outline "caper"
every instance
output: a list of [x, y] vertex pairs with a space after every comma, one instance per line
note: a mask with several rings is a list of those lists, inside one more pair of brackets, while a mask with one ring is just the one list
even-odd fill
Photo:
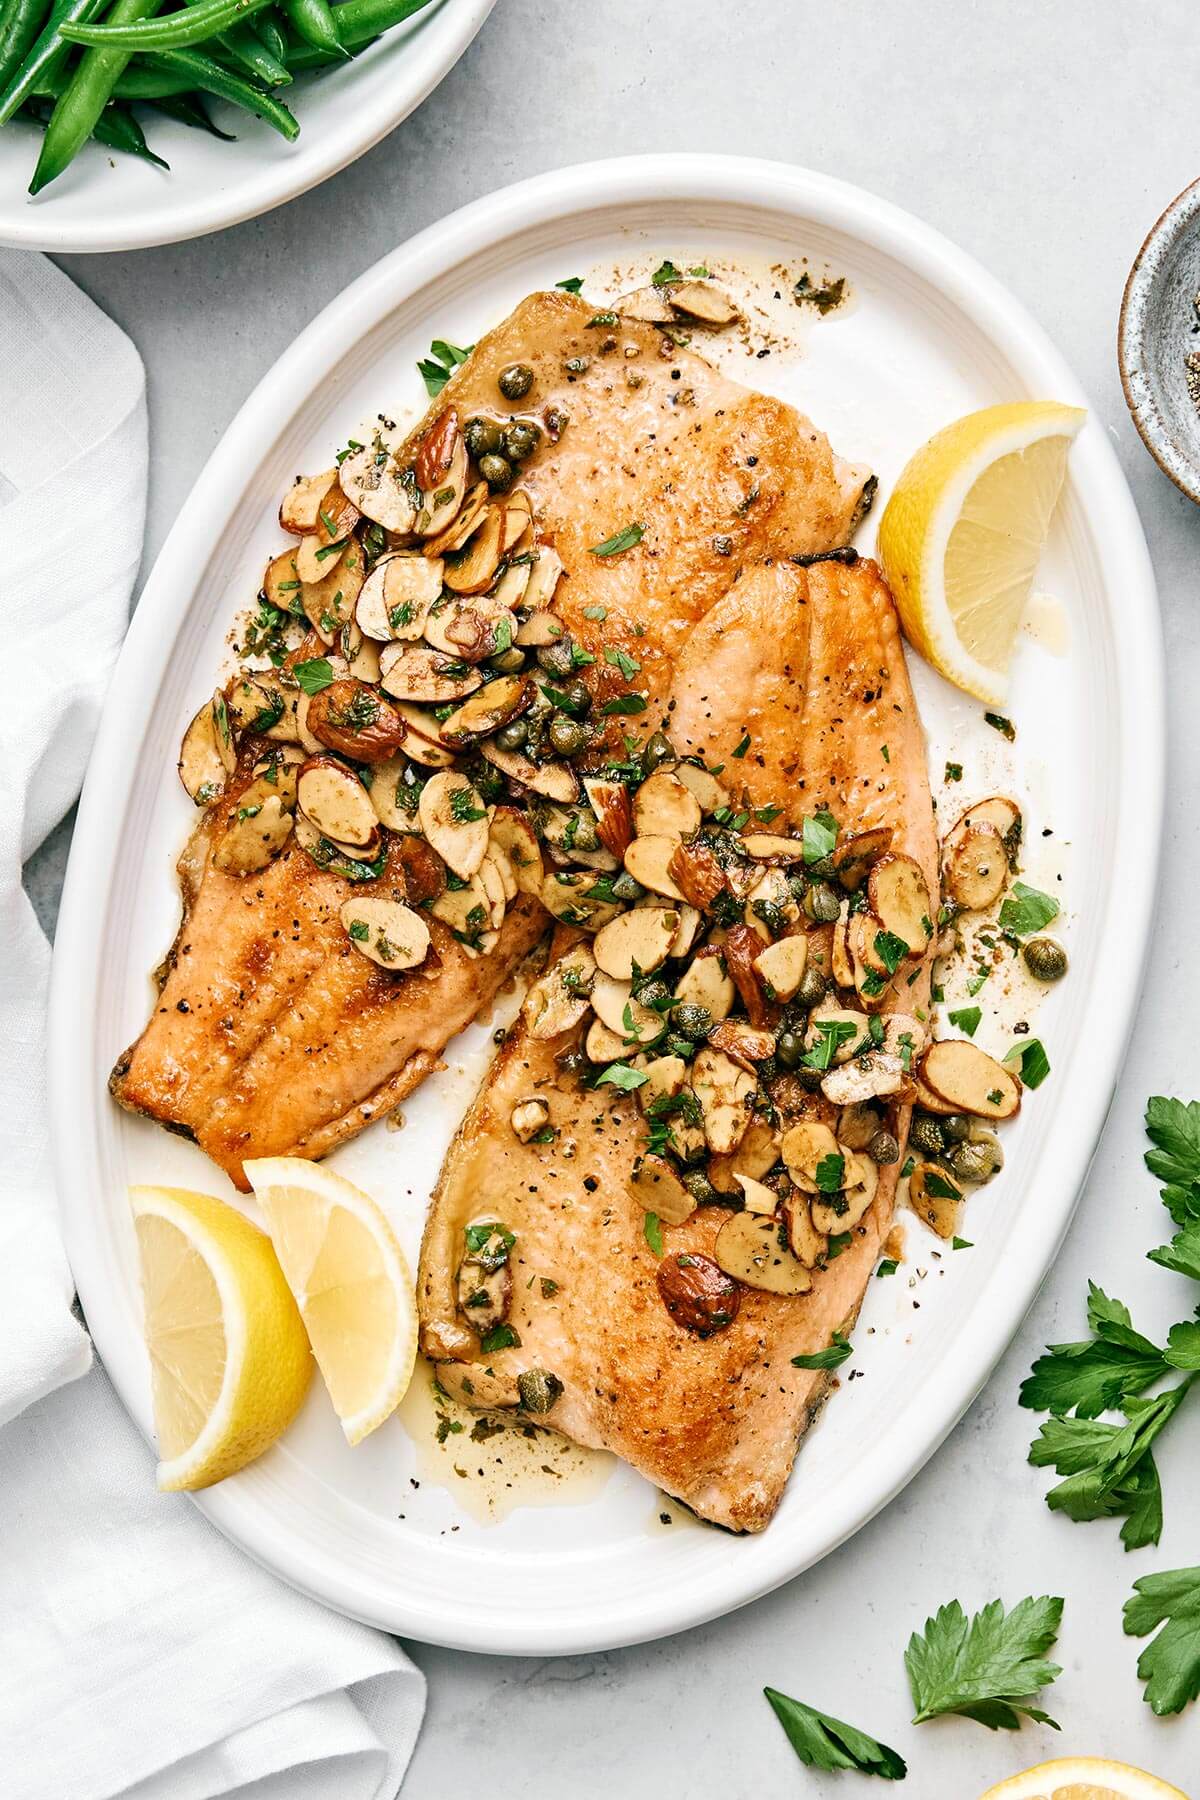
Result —
[[660, 978], [654, 978], [644, 982], [636, 990], [636, 997], [644, 1007], [654, 1007], [671, 999], [671, 991], [666, 982]]
[[682, 1035], [694, 1041], [705, 1039], [712, 1028], [713, 1021], [710, 1011], [706, 1006], [693, 1003], [686, 1003], [675, 1008], [672, 1015], [673, 1027]]
[[611, 889], [614, 899], [625, 901], [637, 901], [643, 897], [645, 890], [628, 872], [623, 871], [614, 877], [611, 885]]
[[569, 1074], [581, 1072], [589, 1066], [585, 1051], [581, 1045], [577, 1044], [557, 1054], [554, 1059], [557, 1066], [565, 1072]]
[[[565, 757], [573, 756], [581, 752], [588, 744], [590, 735], [586, 726], [577, 720], [558, 715], [551, 722], [548, 733], [551, 746], [558, 755]], [[578, 832], [574, 842], [582, 849], [588, 849]]]
[[818, 967], [810, 966], [806, 969], [795, 997], [801, 1007], [810, 1008], [819, 1004], [824, 1000], [827, 990], [827, 980], [825, 975]]
[[647, 777], [665, 764], [677, 761], [675, 750], [666, 734], [660, 730], [656, 730], [646, 742], [643, 751], [643, 768]]
[[513, 752], [519, 751], [525, 746], [528, 735], [528, 725], [525, 719], [520, 718], [511, 721], [498, 730], [495, 737], [496, 745], [503, 750]]
[[681, 1177], [682, 1184], [698, 1206], [719, 1203], [721, 1197], [703, 1170], [687, 1170]]
[[841, 900], [835, 889], [828, 882], [818, 881], [808, 889], [805, 902], [805, 910], [811, 919], [819, 923], [833, 923], [839, 918], [841, 907]]
[[479, 458], [478, 465], [480, 475], [487, 483], [490, 490], [494, 492], [506, 491], [512, 483], [514, 472], [512, 467], [503, 456], [495, 453], [488, 453]]
[[931, 1114], [917, 1112], [913, 1114], [909, 1136], [910, 1146], [922, 1156], [933, 1157], [941, 1155], [947, 1145], [941, 1122]]
[[580, 355], [567, 358], [564, 363], [564, 369], [569, 377], [576, 377], [585, 374], [590, 366], [590, 357]]
[[969, 1115], [961, 1113], [942, 1115], [940, 1123], [946, 1143], [962, 1142], [969, 1138], [973, 1129], [973, 1121]]
[[550, 644], [539, 647], [535, 653], [538, 666], [546, 673], [561, 678], [569, 677], [575, 668], [572, 640], [565, 635]]
[[576, 677], [566, 682], [562, 690], [564, 698], [571, 708], [577, 714], [586, 714], [591, 708], [591, 695], [586, 683], [580, 678]]
[[543, 409], [542, 418], [547, 432], [553, 441], [557, 440], [569, 423], [570, 416], [562, 407], [551, 405]]
[[533, 455], [538, 446], [541, 436], [540, 428], [530, 422], [516, 421], [506, 427], [502, 435], [501, 446], [502, 453], [512, 462], [517, 463], [523, 462]]
[[775, 1056], [782, 1067], [789, 1070], [795, 1068], [803, 1055], [803, 1040], [799, 1033], [786, 1029], [779, 1034], [776, 1043]]
[[807, 872], [812, 880], [823, 880], [832, 879], [837, 872], [831, 856], [824, 856], [807, 865]]
[[661, 1055], [675, 1055], [686, 1061], [695, 1055], [698, 1045], [686, 1037], [670, 1031], [662, 1041]]
[[528, 1413], [537, 1414], [549, 1413], [565, 1389], [562, 1382], [554, 1373], [535, 1368], [523, 1371], [518, 1376], [517, 1381], [521, 1408]]
[[1023, 958], [1030, 973], [1039, 981], [1050, 983], [1058, 981], [1066, 974], [1068, 966], [1067, 954], [1061, 945], [1050, 937], [1037, 937], [1029, 940], [1023, 947]]
[[1003, 1155], [998, 1139], [991, 1133], [981, 1133], [978, 1137], [955, 1145], [947, 1152], [946, 1159], [953, 1172], [961, 1181], [978, 1185], [989, 1181], [1003, 1165]]
[[514, 401], [522, 399], [528, 394], [533, 384], [534, 376], [532, 368], [523, 363], [514, 363], [501, 370], [497, 379], [497, 384], [501, 393], [506, 399]]
[[896, 1163], [899, 1159], [899, 1145], [895, 1136], [884, 1128], [874, 1133], [867, 1147], [869, 1159], [880, 1165], [888, 1165]]
[[478, 461], [485, 455], [494, 454], [499, 451], [501, 440], [501, 427], [493, 420], [477, 416], [467, 421], [463, 429], [464, 444], [470, 456]]
[[489, 667], [502, 673], [516, 673], [524, 667], [525, 657], [523, 650], [514, 645], [489, 659]]
[[[586, 852], [597, 850], [600, 846], [594, 816], [588, 811], [581, 810], [573, 814], [576, 822], [571, 841], [571, 848]], [[559, 747], [555, 739], [554, 724], [550, 729], [551, 741], [555, 748]]]

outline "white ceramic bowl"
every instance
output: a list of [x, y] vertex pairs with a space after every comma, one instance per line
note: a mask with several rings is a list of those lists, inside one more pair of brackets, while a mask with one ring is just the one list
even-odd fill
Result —
[[[935, 774], [949, 757], [965, 766], [956, 801], [1015, 788], [1029, 813], [1028, 880], [1061, 893], [1073, 971], [1037, 1016], [1054, 1071], [1005, 1132], [1005, 1172], [968, 1206], [964, 1232], [976, 1248], [951, 1256], [908, 1214], [909, 1260], [929, 1277], [871, 1281], [855, 1338], [853, 1371], [806, 1440], [777, 1518], [749, 1540], [685, 1523], [661, 1530], [653, 1489], [621, 1466], [601, 1489], [483, 1526], [461, 1507], [462, 1483], [435, 1484], [400, 1416], [351, 1452], [317, 1382], [298, 1422], [267, 1456], [197, 1501], [208, 1517], [258, 1559], [324, 1602], [402, 1634], [476, 1650], [537, 1654], [593, 1650], [666, 1633], [725, 1612], [797, 1574], [859, 1528], [916, 1473], [973, 1399], [1014, 1332], [1062, 1241], [1104, 1119], [1138, 995], [1156, 882], [1163, 785], [1163, 667], [1153, 578], [1138, 520], [1100, 420], [1082, 429], [1038, 580], [1059, 597], [1071, 639], [1065, 656], [1023, 641], [1007, 708], [1018, 725], [1012, 750], [968, 701], [911, 658]], [[822, 175], [752, 160], [672, 156], [609, 162], [546, 175], [470, 206], [391, 254], [347, 290], [300, 337], [251, 396], [212, 457], [165, 545], [138, 607], [111, 691], [82, 800], [58, 930], [51, 1032], [53, 1131], [68, 1248], [94, 1339], [129, 1410], [149, 1436], [152, 1412], [125, 1184], [172, 1181], [235, 1197], [194, 1146], [116, 1110], [104, 1087], [110, 1064], [146, 1021], [150, 971], [174, 932], [179, 902], [170, 867], [192, 814], [173, 769], [182, 727], [213, 683], [233, 611], [249, 599], [278, 540], [277, 498], [295, 471], [327, 464], [328, 451], [380, 407], [400, 417], [425, 403], [413, 364], [436, 335], [469, 344], [528, 291], [579, 274], [598, 297], [601, 270], [730, 257], [766, 271], [806, 255], [850, 276], [854, 303], [813, 326], [801, 358], [742, 359], [740, 373], [808, 406], [843, 453], [874, 465], [885, 497], [907, 455], [937, 427], [972, 407], [1025, 395], [1085, 403], [1070, 369], [1014, 300], [961, 252], [897, 208]], [[402, 1134], [375, 1127], [336, 1154], [336, 1166], [376, 1195], [413, 1254], [442, 1151], [490, 1051], [490, 1025], [469, 1030], [447, 1050], [448, 1069], [407, 1101]], [[1007, 1048], [987, 1018], [978, 1037], [986, 1049]]]
[[430, 7], [389, 33], [341, 69], [299, 79], [285, 94], [301, 125], [299, 137], [289, 145], [270, 128], [222, 102], [212, 102], [213, 116], [237, 138], [230, 144], [158, 115], [147, 128], [153, 149], [171, 164], [170, 173], [89, 143], [63, 175], [34, 200], [26, 193], [41, 141], [36, 126], [18, 121], [0, 130], [0, 246], [58, 253], [118, 252], [196, 238], [259, 215], [311, 189], [361, 156], [405, 119], [441, 81], [467, 49], [496, 0], [434, 0]]

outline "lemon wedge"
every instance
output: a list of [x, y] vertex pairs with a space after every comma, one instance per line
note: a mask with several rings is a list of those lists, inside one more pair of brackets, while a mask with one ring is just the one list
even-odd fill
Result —
[[302, 1159], [284, 1157], [247, 1160], [245, 1168], [265, 1217], [285, 1279], [298, 1305], [316, 1360], [349, 1443], [356, 1444], [385, 1421], [403, 1398], [413, 1374], [417, 1344], [415, 1287], [404, 1254], [385, 1215], [369, 1196], [325, 1167]]
[[234, 1473], [260, 1455], [282, 1434], [300, 1407], [311, 1376], [312, 1358], [300, 1316], [282, 1275], [270, 1240], [233, 1208], [209, 1196], [178, 1189], [143, 1186], [129, 1190], [141, 1265], [145, 1336], [151, 1362], [153, 1402], [160, 1457], [156, 1482], [162, 1491], [201, 1489]]
[[1069, 446], [1087, 417], [1083, 410], [1052, 402], [1020, 402], [994, 406], [967, 415], [932, 436], [906, 464], [884, 511], [879, 530], [879, 554], [908, 639], [947, 679], [988, 704], [1003, 702], [1014, 641], [1063, 482]]
[[1062, 1758], [1042, 1764], [987, 1790], [980, 1800], [1189, 1800], [1181, 1790], [1129, 1765], [1100, 1758]]

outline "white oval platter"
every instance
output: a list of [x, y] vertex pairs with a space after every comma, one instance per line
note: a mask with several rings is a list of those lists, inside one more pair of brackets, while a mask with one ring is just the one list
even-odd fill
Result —
[[[795, 1576], [860, 1527], [909, 1481], [961, 1416], [1012, 1337], [1061, 1243], [1103, 1123], [1138, 995], [1154, 895], [1163, 788], [1162, 651], [1153, 577], [1138, 519], [1100, 422], [1091, 417], [1072, 449], [1069, 477], [1038, 582], [1060, 608], [1059, 642], [1021, 643], [1008, 708], [1018, 728], [1011, 749], [968, 702], [921, 665], [914, 669], [936, 777], [951, 758], [967, 770], [954, 801], [1015, 784], [1029, 815], [1027, 879], [1061, 894], [1073, 971], [1037, 1015], [1054, 1071], [1005, 1135], [1006, 1171], [970, 1203], [964, 1230], [975, 1248], [952, 1256], [908, 1216], [908, 1260], [895, 1279], [871, 1281], [847, 1380], [806, 1441], [778, 1516], [762, 1536], [740, 1539], [684, 1521], [664, 1530], [653, 1490], [625, 1468], [483, 1525], [448, 1486], [427, 1480], [428, 1457], [398, 1417], [354, 1452], [344, 1445], [319, 1382], [287, 1438], [246, 1472], [197, 1498], [206, 1515], [261, 1562], [330, 1605], [409, 1637], [476, 1650], [539, 1654], [589, 1651], [662, 1635], [718, 1615]], [[306, 330], [248, 400], [203, 472], [146, 585], [113, 683], [80, 810], [56, 945], [51, 1072], [58, 1180], [71, 1260], [95, 1342], [130, 1412], [149, 1435], [152, 1418], [126, 1191], [129, 1181], [172, 1181], [234, 1196], [195, 1148], [115, 1109], [104, 1087], [110, 1064], [145, 1022], [152, 969], [174, 933], [179, 907], [172, 866], [191, 812], [173, 772], [181, 728], [214, 680], [233, 613], [250, 599], [278, 539], [277, 498], [296, 471], [320, 467], [364, 416], [424, 405], [415, 363], [435, 336], [470, 344], [529, 290], [581, 274], [590, 294], [636, 284], [661, 258], [793, 270], [803, 257], [850, 277], [852, 304], [807, 328], [802, 355], [743, 359], [742, 375], [803, 404], [845, 455], [873, 463], [885, 498], [906, 457], [932, 431], [969, 408], [1028, 395], [1086, 404], [1069, 367], [1005, 290], [951, 245], [896, 208], [820, 174], [747, 160], [672, 155], [611, 162], [546, 175], [472, 205], [394, 252], [355, 283]], [[407, 1102], [402, 1133], [375, 1127], [334, 1159], [384, 1204], [413, 1257], [440, 1156], [488, 1056], [492, 1020], [450, 1046], [447, 1069]]]

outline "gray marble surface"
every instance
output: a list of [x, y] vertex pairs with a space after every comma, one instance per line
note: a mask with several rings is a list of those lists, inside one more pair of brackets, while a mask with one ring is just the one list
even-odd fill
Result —
[[[429, 1800], [471, 1789], [495, 1796], [716, 1794], [858, 1794], [866, 1783], [799, 1771], [759, 1692], [769, 1682], [862, 1724], [909, 1757], [914, 1800], [971, 1800], [990, 1781], [1064, 1750], [1125, 1756], [1200, 1795], [1200, 1714], [1156, 1722], [1143, 1703], [1119, 1610], [1136, 1575], [1199, 1562], [1197, 1422], [1181, 1416], [1162, 1453], [1168, 1519], [1160, 1551], [1124, 1556], [1111, 1524], [1070, 1525], [1045, 1511], [1043, 1477], [1024, 1463], [1032, 1419], [1016, 1407], [1016, 1388], [1040, 1344], [1079, 1334], [1086, 1277], [1119, 1290], [1148, 1330], [1170, 1323], [1196, 1296], [1142, 1258], [1163, 1233], [1155, 1189], [1141, 1169], [1141, 1109], [1149, 1091], [1200, 1092], [1192, 1007], [1200, 1003], [1192, 882], [1200, 871], [1194, 820], [1200, 518], [1148, 461], [1124, 411], [1114, 354], [1118, 302], [1129, 263], [1158, 212], [1195, 174], [1194, 11], [1180, 0], [1047, 7], [1042, 0], [861, 0], [854, 8], [775, 0], [739, 7], [715, 0], [502, 0], [474, 46], [421, 111], [348, 172], [272, 215], [208, 240], [120, 257], [63, 258], [66, 269], [134, 337], [148, 368], [153, 443], [147, 569], [204, 461], [247, 392], [297, 333], [347, 282], [415, 230], [495, 187], [551, 167], [611, 154], [685, 148], [756, 154], [807, 164], [869, 187], [938, 226], [1008, 284], [1065, 350], [1107, 424], [1142, 513], [1160, 583], [1169, 654], [1171, 766], [1161, 907], [1142, 1009], [1107, 1129], [1070, 1239], [1021, 1334], [976, 1405], [921, 1476], [875, 1522], [817, 1569], [720, 1623], [656, 1645], [563, 1661], [489, 1659], [415, 1647], [430, 1680], [430, 1710], [405, 1792]], [[901, 1657], [909, 1632], [953, 1595], [969, 1606], [1045, 1590], [1067, 1596], [1054, 1710], [1064, 1729], [993, 1735], [961, 1720], [910, 1728]], [[70, 833], [62, 828], [32, 865], [29, 884], [51, 926]]]

